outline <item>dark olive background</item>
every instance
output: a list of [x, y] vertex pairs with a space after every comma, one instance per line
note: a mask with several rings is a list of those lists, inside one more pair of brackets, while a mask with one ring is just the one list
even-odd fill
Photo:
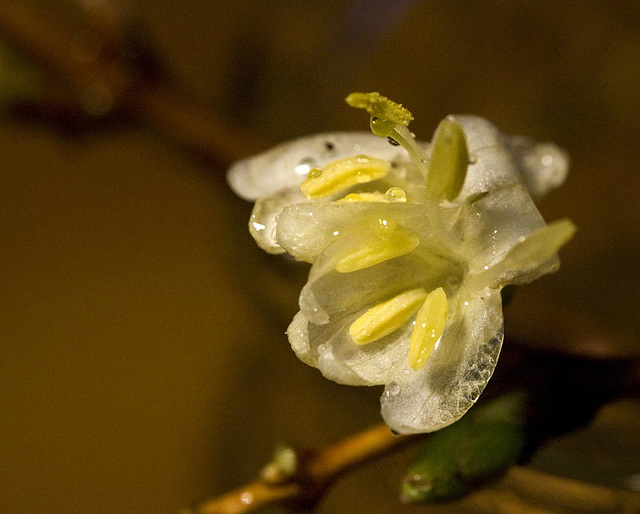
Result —
[[[378, 389], [349, 388], [330, 383], [294, 357], [284, 335], [305, 271], [301, 266], [260, 255], [246, 231], [249, 206], [234, 198], [218, 178], [224, 169], [210, 169], [148, 126], [126, 126], [70, 138], [46, 125], [5, 118], [0, 123], [0, 510], [4, 512], [176, 512], [254, 477], [278, 440], [318, 446], [379, 421]], [[206, 109], [272, 143], [320, 130], [367, 129], [367, 118], [342, 102], [348, 92], [377, 90], [410, 108], [416, 119], [411, 128], [421, 138], [429, 138], [439, 119], [450, 113], [475, 113], [489, 118], [506, 132], [554, 140], [570, 151], [573, 167], [567, 183], [540, 204], [546, 218], [571, 217], [580, 229], [574, 240], [562, 251], [563, 269], [557, 276], [541, 280], [530, 290], [637, 337], [640, 226], [638, 158], [640, 135], [640, 9], [636, 2], [496, 2], [270, 1], [130, 0], [132, 6], [174, 72]], [[616, 467], [640, 474], [640, 451], [632, 430], [640, 428], [638, 403], [624, 403], [605, 432], [595, 430], [547, 448], [548, 460], [566, 468]], [[357, 473], [338, 485], [319, 506], [319, 513], [393, 512], [406, 452]], [[62, 24], [77, 28], [81, 18], [62, 0], [37, 3]]]

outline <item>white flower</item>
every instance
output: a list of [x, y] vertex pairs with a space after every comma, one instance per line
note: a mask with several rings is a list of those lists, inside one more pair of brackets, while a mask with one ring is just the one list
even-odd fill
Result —
[[312, 263], [309, 279], [300, 296], [300, 310], [288, 329], [289, 340], [299, 358], [336, 382], [354, 385], [386, 385], [382, 400], [382, 415], [389, 426], [398, 433], [431, 432], [455, 422], [475, 403], [494, 371], [503, 340], [501, 289], [504, 285], [525, 283], [558, 268], [557, 250], [572, 236], [575, 228], [567, 219], [546, 226], [531, 198], [563, 182], [568, 162], [564, 153], [552, 144], [537, 145], [523, 138], [507, 138], [486, 120], [472, 116], [450, 116], [440, 124], [432, 144], [418, 143], [406, 127], [413, 117], [406, 109], [375, 93], [349, 95], [349, 104], [369, 110], [373, 134], [355, 133], [322, 134], [293, 141], [236, 164], [229, 172], [229, 181], [238, 195], [257, 201], [250, 222], [251, 231], [260, 246], [271, 253], [287, 252], [297, 259]]

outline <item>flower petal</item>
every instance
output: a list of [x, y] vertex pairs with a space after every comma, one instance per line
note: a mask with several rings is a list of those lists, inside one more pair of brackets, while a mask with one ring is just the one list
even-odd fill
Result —
[[360, 154], [366, 154], [390, 161], [406, 157], [403, 149], [389, 144], [386, 140], [367, 132], [336, 132], [312, 135], [283, 143], [267, 151], [253, 157], [236, 162], [230, 168], [227, 175], [228, 182], [234, 192], [241, 197], [251, 201], [274, 194], [284, 188], [299, 186], [312, 168], [321, 168], [335, 160]]
[[371, 233], [376, 227], [379, 219], [393, 219], [406, 228], [419, 227], [424, 231], [426, 224], [424, 206], [416, 204], [404, 203], [366, 202], [362, 201], [348, 202], [337, 202], [318, 201], [309, 203], [300, 203], [286, 207], [279, 216], [277, 227], [277, 239], [279, 244], [298, 260], [313, 262], [331, 245], [341, 240], [352, 241], [355, 236]]
[[257, 200], [252, 211], [249, 223], [249, 229], [251, 234], [260, 248], [271, 254], [280, 254], [286, 252], [278, 243], [276, 239], [276, 233], [277, 219], [283, 209], [288, 205], [307, 201], [298, 187], [289, 187], [281, 190], [273, 195], [263, 198]]
[[424, 367], [418, 371], [407, 374], [400, 373], [393, 381], [388, 383], [381, 400], [383, 418], [392, 429], [400, 433], [415, 433], [435, 431], [456, 421], [472, 406], [484, 389], [496, 366], [503, 339], [501, 299], [499, 291], [493, 290], [482, 296], [473, 297], [461, 294], [452, 300], [453, 307], [448, 324], [440, 341]]
[[448, 118], [459, 124], [464, 130], [470, 163], [468, 167], [467, 174], [459, 199], [462, 199], [500, 187], [523, 182], [511, 153], [506, 146], [506, 137], [492, 124], [481, 117], [466, 115], [453, 115]]
[[551, 142], [537, 143], [523, 136], [516, 136], [511, 138], [510, 145], [514, 152], [522, 175], [529, 191], [534, 198], [539, 198], [551, 190], [563, 184], [567, 176], [569, 167], [569, 158], [567, 153], [561, 148]]
[[292, 348], [300, 360], [311, 366], [318, 368], [326, 378], [345, 385], [371, 385], [367, 381], [359, 377], [339, 359], [335, 358], [330, 346], [325, 343], [335, 331], [348, 325], [344, 322], [338, 327], [332, 324], [324, 325], [316, 325], [311, 323], [302, 312], [298, 312], [287, 330], [287, 334]]
[[465, 133], [470, 161], [462, 196], [466, 197], [517, 182], [524, 183], [531, 195], [535, 198], [542, 196], [549, 190], [559, 186], [565, 181], [568, 172], [569, 158], [565, 151], [552, 143], [536, 143], [528, 138], [521, 136], [509, 137], [503, 134], [492, 124], [483, 118], [467, 115], [453, 115], [448, 117], [462, 126]]
[[517, 183], [490, 191], [476, 201], [462, 207], [456, 229], [462, 242], [461, 246], [468, 259], [470, 272], [475, 273], [481, 272], [502, 260], [511, 248], [518, 243], [521, 238], [542, 227], [545, 223], [533, 201], [524, 186]]

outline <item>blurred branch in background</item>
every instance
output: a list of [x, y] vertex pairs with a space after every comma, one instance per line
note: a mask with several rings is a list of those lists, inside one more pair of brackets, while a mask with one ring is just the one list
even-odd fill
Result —
[[[340, 475], [355, 467], [381, 456], [390, 451], [396, 450], [419, 438], [418, 436], [395, 436], [384, 423], [374, 427], [329, 446], [316, 450], [308, 450], [292, 455], [293, 462], [288, 465], [278, 465], [279, 457], [277, 450], [273, 461], [264, 468], [260, 478], [253, 482], [203, 504], [195, 510], [199, 514], [213, 514], [249, 512], [275, 504], [284, 505], [294, 508], [309, 508], [314, 506], [333, 481]], [[287, 448], [280, 451], [294, 451]]]
[[116, 28], [117, 24], [92, 16], [90, 26], [99, 27], [100, 32], [87, 31], [80, 34], [67, 34], [33, 10], [18, 2], [7, 1], [0, 4], [0, 33], [26, 57], [44, 69], [52, 83], [42, 89], [32, 105], [41, 114], [54, 114], [72, 124], [87, 125], [96, 119], [125, 118], [147, 122], [157, 130], [183, 145], [210, 163], [225, 168], [231, 161], [258, 152], [262, 147], [252, 136], [224, 123], [190, 100], [185, 92], [176, 87], [169, 79], [152, 48], [141, 44], [139, 31], [129, 30], [127, 26]]

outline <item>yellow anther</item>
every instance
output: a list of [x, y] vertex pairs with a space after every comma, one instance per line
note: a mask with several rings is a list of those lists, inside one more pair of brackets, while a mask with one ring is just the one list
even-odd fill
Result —
[[346, 102], [353, 107], [366, 109], [371, 117], [371, 128], [374, 134], [384, 137], [388, 136], [392, 131], [396, 125], [407, 126], [413, 117], [409, 110], [383, 96], [376, 92], [369, 93], [352, 93], [346, 98]]
[[363, 345], [373, 342], [395, 331], [407, 322], [424, 301], [427, 296], [426, 291], [420, 287], [405, 292], [389, 300], [378, 304], [371, 308], [352, 323], [349, 329], [349, 333], [352, 339], [356, 344]]
[[330, 163], [321, 170], [312, 170], [300, 186], [304, 196], [309, 199], [315, 199], [325, 197], [357, 184], [367, 183], [386, 176], [390, 168], [390, 163], [384, 160], [363, 155], [341, 159]]
[[452, 120], [444, 119], [439, 125], [434, 137], [433, 146], [426, 182], [428, 196], [431, 200], [440, 201], [444, 199], [452, 201], [460, 194], [466, 175], [469, 160], [465, 136], [461, 126]]
[[390, 202], [382, 193], [378, 192], [371, 192], [369, 193], [351, 193], [347, 195], [343, 198], [337, 201], [352, 202], [362, 202], [360, 201], [369, 202]]
[[551, 223], [540, 229], [530, 234], [511, 249], [500, 264], [506, 268], [517, 269], [523, 269], [540, 265], [546, 261], [573, 237], [577, 229], [573, 222], [568, 219], [562, 219]]
[[413, 332], [411, 338], [408, 358], [410, 366], [416, 371], [422, 368], [426, 363], [431, 354], [443, 333], [448, 317], [448, 303], [446, 294], [443, 288], [437, 288], [428, 295], [417, 315]]
[[355, 250], [343, 256], [338, 259], [335, 268], [339, 273], [348, 273], [371, 267], [382, 262], [404, 255], [412, 251], [419, 245], [420, 241], [419, 237], [413, 233], [400, 228], [396, 229], [395, 227], [390, 227], [392, 233], [386, 235], [384, 227], [378, 227], [374, 229], [375, 235]]

